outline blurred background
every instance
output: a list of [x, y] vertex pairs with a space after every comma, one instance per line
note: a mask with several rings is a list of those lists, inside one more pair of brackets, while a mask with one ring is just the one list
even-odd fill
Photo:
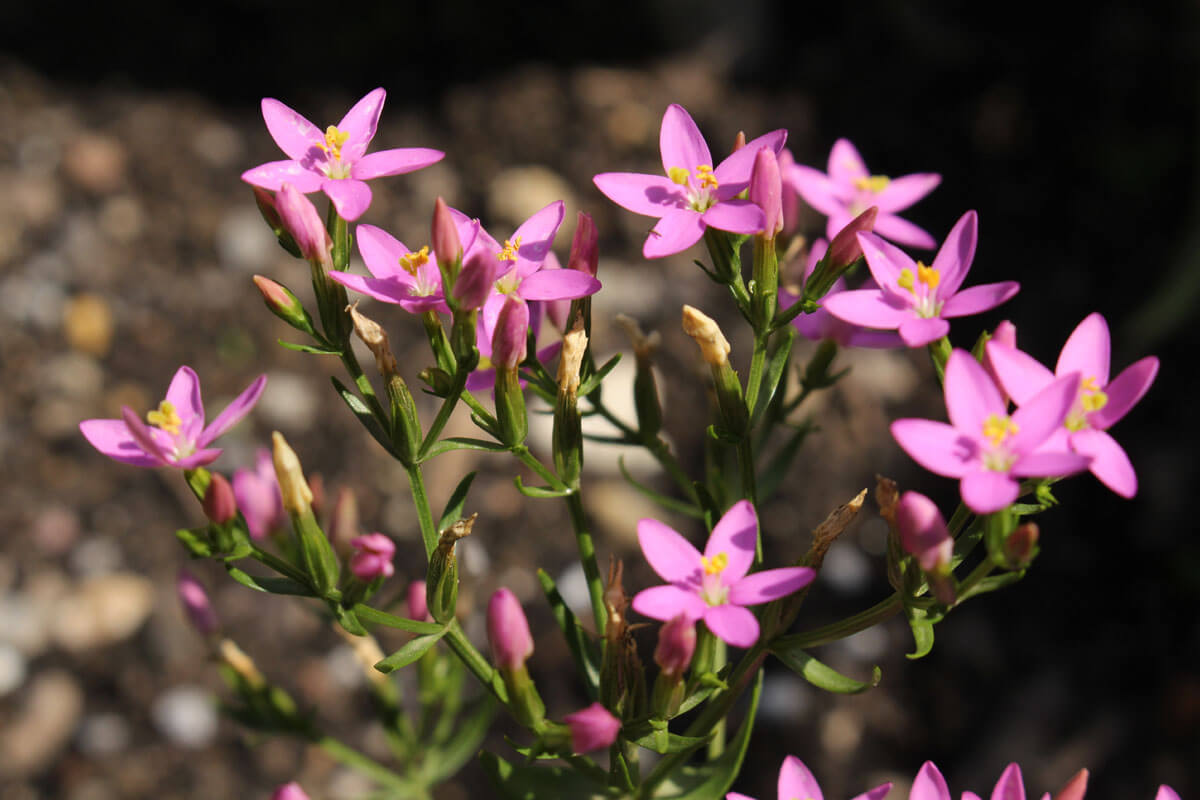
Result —
[[[851, 138], [875, 173], [941, 172], [944, 184], [906, 215], [941, 239], [965, 209], [978, 209], [982, 229], [971, 282], [1020, 279], [1023, 291], [999, 311], [955, 325], [960, 346], [1005, 317], [1017, 323], [1021, 347], [1050, 363], [1079, 320], [1098, 309], [1113, 328], [1114, 372], [1149, 353], [1163, 360], [1157, 385], [1115, 431], [1137, 467], [1142, 491], [1125, 502], [1086, 476], [1059, 485], [1062, 507], [1042, 516], [1042, 555], [1017, 587], [971, 601], [939, 626], [933, 654], [909, 663], [910, 634], [899, 620], [817, 652], [853, 676], [882, 666], [882, 686], [856, 698], [824, 696], [772, 663], [762, 716], [738, 790], [767, 799], [784, 754], [800, 755], [832, 796], [855, 794], [885, 779], [910, 780], [924, 759], [936, 760], [954, 790], [986, 793], [1009, 761], [1021, 762], [1030, 792], [1054, 791], [1083, 765], [1093, 771], [1089, 798], [1149, 798], [1163, 781], [1190, 797], [1200, 788], [1200, 544], [1195, 535], [1195, 305], [1200, 298], [1198, 10], [1193, 2], [973, 5], [877, 0], [854, 4], [661, 0], [553, 5], [221, 2], [175, 8], [144, 0], [88, 7], [47, 0], [0, 6], [0, 614], [0, 793], [6, 800], [265, 797], [282, 781], [299, 778], [315, 800], [357, 796], [365, 786], [325, 757], [293, 741], [255, 739], [215, 712], [223, 690], [201, 640], [183, 622], [172, 588], [184, 556], [171, 531], [200, 519], [178, 476], [111, 464], [78, 436], [77, 421], [155, 405], [180, 362], [197, 368], [212, 412], [265, 369], [270, 387], [254, 415], [228, 436], [219, 469], [247, 466], [272, 429], [281, 430], [328, 486], [357, 490], [365, 530], [382, 530], [400, 541], [396, 587], [421, 575], [416, 527], [402, 471], [385, 460], [328, 389], [329, 364], [274, 345], [288, 330], [264, 310], [249, 277], [260, 272], [302, 289], [305, 269], [280, 251], [258, 217], [241, 171], [279, 156], [259, 117], [258, 98], [273, 95], [324, 127], [377, 84], [390, 92], [373, 149], [430, 145], [448, 153], [435, 168], [372, 183], [376, 199], [364, 218], [419, 248], [437, 194], [503, 234], [548, 201], [565, 198], [569, 214], [557, 248], [564, 257], [576, 209], [592, 213], [603, 233], [595, 344], [601, 355], [629, 348], [610, 320], [619, 311], [660, 332], [669, 433], [685, 458], [696, 457], [704, 375], [677, 325], [680, 303], [727, 310], [728, 302], [691, 264], [699, 249], [653, 264], [639, 258], [649, 221], [614, 208], [590, 184], [595, 171], [658, 171], [657, 126], [667, 103], [684, 104], [717, 153], [736, 137], [786, 126], [796, 160], [821, 168], [836, 137]], [[763, 515], [771, 555], [782, 562], [803, 554], [814, 525], [882, 473], [953, 506], [955, 485], [917, 469], [885, 433], [891, 418], [943, 413], [924, 353], [843, 353], [850, 377], [811, 408], [822, 426]], [[532, 668], [555, 715], [584, 704], [531, 573], [541, 564], [579, 597], [567, 519], [557, 502], [522, 499], [512, 487], [513, 463], [456, 453], [433, 462], [428, 481], [437, 506], [467, 469], [482, 470], [471, 497], [482, 518], [464, 548], [463, 612], [477, 613], [495, 586], [509, 584], [529, 607], [539, 644]], [[380, 745], [357, 669], [343, 642], [304, 604], [255, 594], [197, 563], [230, 635], [333, 729], [373, 753]], [[812, 628], [885, 597], [880, 521], [872, 504], [832, 552], [798, 625]], [[653, 579], [635, 551], [634, 520], [657, 511], [622, 482], [611, 451], [589, 458], [585, 496], [596, 519], [601, 557], [627, 558], [630, 593]], [[411, 381], [427, 361], [419, 326], [396, 308], [362, 306], [386, 325]], [[474, 765], [438, 791], [440, 799], [491, 796]], [[653, 467], [633, 458], [631, 469], [655, 482]], [[749, 342], [733, 335], [736, 358], [745, 360]]]

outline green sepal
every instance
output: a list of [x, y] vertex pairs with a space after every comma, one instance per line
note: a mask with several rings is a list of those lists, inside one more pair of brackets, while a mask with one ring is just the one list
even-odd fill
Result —
[[178, 529], [175, 533], [176, 537], [193, 558], [210, 558], [213, 554], [213, 549], [208, 539], [207, 526], [190, 529]]
[[262, 217], [272, 231], [281, 247], [292, 256], [299, 259], [304, 257], [292, 234], [284, 227], [276, 209], [265, 204], [258, 191], [254, 191], [256, 205]]
[[430, 622], [419, 621], [393, 615], [375, 608], [361, 604], [352, 607], [359, 620], [421, 635], [435, 634], [444, 631], [445, 626]]
[[211, 481], [211, 473], [206, 469], [201, 467], [194, 469], [184, 471], [185, 480], [196, 498], [198, 500], [202, 502], [207, 492], [209, 484]]
[[533, 498], [552, 498], [565, 497], [575, 493], [576, 490], [568, 487], [561, 487], [557, 488], [548, 486], [543, 487], [537, 486], [526, 486], [519, 475], [514, 477], [514, 483], [518, 491], [525, 496]]
[[314, 588], [322, 598], [330, 598], [337, 587], [340, 571], [340, 564], [326, 535], [317, 522], [312, 510], [309, 508], [301, 513], [291, 515], [293, 527], [296, 534], [303, 565], [308, 576], [312, 579]]
[[393, 375], [388, 379], [386, 390], [389, 398], [392, 417], [392, 427], [391, 436], [395, 451], [401, 456], [401, 462], [407, 467], [415, 463], [423, 442], [423, 433], [421, 428], [415, 403], [406, 382], [398, 375]]
[[430, 447], [422, 461], [426, 461], [438, 455], [455, 450], [464, 449], [491, 452], [508, 452], [511, 448], [501, 443], [467, 437], [450, 437], [440, 440]]
[[315, 596], [311, 588], [299, 582], [286, 577], [276, 577], [254, 576], [247, 573], [239, 568], [227, 563], [226, 569], [231, 578], [242, 585], [253, 590], [272, 594], [302, 596], [310, 597]]
[[282, 339], [277, 339], [278, 344], [286, 349], [299, 352], [318, 355], [334, 355], [339, 356], [343, 353], [340, 349], [330, 346], [320, 346], [289, 342]]
[[552, 611], [553, 615], [563, 634], [576, 667], [576, 671], [584, 681], [585, 690], [590, 700], [596, 700], [599, 695], [600, 671], [599, 665], [600, 655], [596, 642], [589, 637], [559, 592], [552, 577], [542, 569], [537, 569], [537, 577]]
[[449, 527], [461, 519], [468, 493], [477, 472], [473, 471], [462, 478], [450, 496], [438, 522], [436, 527], [440, 531]]
[[524, 442], [528, 434], [528, 419], [523, 390], [520, 385], [517, 369], [498, 369], [495, 374], [494, 397], [499, 440], [510, 448], [516, 447]]
[[798, 648], [783, 646], [775, 646], [771, 651], [789, 668], [814, 686], [828, 692], [842, 694], [858, 694], [878, 685], [881, 678], [881, 669], [877, 666], [873, 667], [871, 681], [863, 682], [845, 676]]
[[439, 641], [449, 629], [447, 625], [435, 633], [418, 636], [411, 640], [395, 652], [373, 665], [377, 671], [387, 674], [415, 662]]
[[693, 737], [670, 733], [665, 720], [658, 717], [625, 723], [621, 731], [621, 736], [643, 748], [662, 754], [689, 752], [703, 745], [712, 737], [712, 733], [701, 737]]
[[367, 636], [368, 632], [352, 609], [347, 608], [337, 601], [329, 601], [330, 609], [340, 626], [349, 633], [356, 636]]
[[917, 660], [927, 655], [932, 649], [934, 642], [934, 625], [926, 610], [912, 606], [905, 606], [905, 614], [913, 634], [915, 648], [913, 652], [905, 655], [909, 660]]

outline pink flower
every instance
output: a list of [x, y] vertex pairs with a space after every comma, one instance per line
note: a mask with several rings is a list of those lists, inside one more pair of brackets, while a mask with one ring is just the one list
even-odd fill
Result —
[[256, 403], [266, 384], [266, 375], [261, 375], [206, 427], [199, 382], [195, 373], [189, 366], [182, 366], [175, 374], [164, 399], [155, 410], [148, 413], [145, 423], [129, 408], [122, 408], [122, 419], [90, 419], [80, 423], [80, 431], [98, 451], [119, 462], [145, 467], [168, 466], [191, 469], [213, 462], [223, 451], [207, 446], [245, 416]]
[[808, 585], [816, 575], [812, 569], [804, 567], [777, 568], [747, 575], [754, 559], [758, 522], [754, 507], [744, 499], [731, 507], [714, 528], [703, 555], [676, 531], [654, 519], [641, 519], [638, 524], [639, 543], [649, 564], [668, 584], [643, 590], [634, 597], [632, 607], [646, 617], [667, 621], [681, 614], [692, 620], [702, 620], [717, 637], [733, 646], [748, 647], [758, 640], [759, 624], [747, 607], [786, 596]]
[[1102, 483], [1123, 497], [1133, 497], [1137, 490], [1137, 477], [1127, 454], [1106, 430], [1127, 414], [1146, 392], [1155, 379], [1159, 363], [1152, 355], [1135, 362], [1110, 381], [1110, 335], [1106, 321], [1098, 312], [1084, 319], [1074, 330], [1063, 347], [1053, 373], [1031, 357], [997, 339], [988, 342], [986, 353], [1002, 387], [1018, 406], [1022, 406], [1055, 378], [1074, 373], [1081, 376], [1078, 393], [1062, 425], [1045, 446], [1070, 450], [1091, 457], [1090, 470]]
[[265, 448], [259, 448], [256, 453], [255, 466], [253, 470], [242, 468], [234, 471], [232, 485], [238, 508], [244, 516], [251, 537], [256, 540], [262, 540], [273, 530], [280, 526], [285, 518], [282, 500], [274, 469], [274, 465], [271, 451]]
[[916, 558], [922, 570], [929, 572], [948, 567], [953, 553], [953, 542], [942, 514], [934, 502], [920, 493], [909, 491], [903, 494], [896, 508], [896, 521], [903, 550]]
[[270, 135], [289, 158], [285, 160], [265, 163], [242, 174], [242, 179], [253, 185], [278, 191], [286, 181], [304, 194], [322, 190], [330, 199], [341, 217], [349, 221], [357, 220], [370, 204], [371, 192], [365, 181], [377, 177], [408, 173], [440, 161], [444, 155], [441, 151], [424, 148], [400, 148], [366, 154], [367, 147], [374, 136], [386, 94], [384, 89], [377, 88], [358, 101], [336, 126], [329, 126], [323, 133], [307, 119], [277, 100], [265, 97], [262, 102], [262, 113]]
[[743, 234], [757, 233], [764, 228], [764, 213], [758, 206], [737, 196], [748, 188], [754, 161], [760, 149], [765, 147], [778, 154], [786, 139], [786, 131], [781, 129], [758, 137], [736, 151], [715, 167], [708, 146], [690, 115], [679, 105], [672, 104], [665, 112], [660, 131], [660, 149], [666, 177], [636, 173], [605, 173], [594, 176], [594, 184], [611, 200], [629, 211], [660, 219], [644, 243], [643, 253], [646, 258], [658, 258], [683, 251], [698, 241], [707, 227]]
[[[823, 800], [823, 795], [819, 785], [810, 771], [800, 759], [790, 755], [785, 758], [780, 770], [777, 787], [777, 800]], [[852, 800], [882, 800], [889, 792], [892, 784], [888, 782], [857, 796]], [[754, 799], [736, 792], [728, 792], [725, 800], [752, 800]]]
[[410, 619], [432, 623], [433, 619], [429, 613], [427, 603], [427, 583], [421, 579], [410, 583], [406, 593], [406, 600]]
[[[946, 319], [980, 313], [1000, 305], [1016, 294], [1020, 285], [1012, 281], [981, 285], [958, 291], [973, 260], [977, 238], [977, 214], [969, 210], [956, 224], [941, 247], [931, 266], [913, 260], [905, 253], [874, 234], [862, 233], [858, 235], [870, 271], [879, 288], [843, 292], [827, 298], [823, 305], [834, 315], [847, 322], [870, 328], [899, 331], [900, 336], [909, 347], [920, 347], [948, 334], [949, 324]], [[877, 231], [882, 214], [875, 222]]]
[[290, 782], [277, 788], [273, 794], [271, 800], [309, 800], [309, 796], [303, 790], [297, 782]]
[[395, 544], [386, 536], [378, 532], [353, 538], [350, 542], [355, 551], [350, 561], [350, 568], [354, 575], [364, 581], [371, 581], [377, 578], [387, 578], [394, 574], [393, 560], [395, 553]]
[[194, 628], [205, 637], [214, 633], [219, 629], [219, 621], [213, 609], [207, 593], [202, 585], [190, 572], [181, 569], [178, 575], [177, 584], [177, 593], [184, 610]]
[[[342, 285], [386, 303], [397, 304], [410, 313], [419, 314], [429, 310], [448, 313], [436, 254], [423, 247], [418, 251], [411, 251], [406, 245], [378, 227], [364, 224], [355, 228], [359, 251], [371, 277], [340, 271], [329, 271], [330, 277]], [[470, 225], [465, 225], [458, 232], [461, 238], [468, 240], [473, 234]]]
[[315, 207], [309, 199], [285, 180], [274, 199], [274, 205], [283, 225], [292, 236], [305, 259], [318, 262], [328, 269], [332, 266], [331, 256], [332, 240]]
[[681, 614], [666, 622], [660, 629], [658, 641], [654, 653], [655, 662], [665, 675], [677, 677], [682, 675], [690, 665], [694, 654], [697, 636], [694, 621], [685, 614]]
[[1086, 469], [1089, 458], [1072, 453], [1040, 450], [1044, 442], [1061, 426], [1075, 400], [1080, 379], [1076, 372], [1055, 380], [1009, 417], [1005, 401], [984, 368], [966, 351], [955, 349], [946, 364], [944, 395], [951, 424], [921, 419], [901, 419], [892, 423], [891, 432], [903, 449], [919, 464], [932, 472], [961, 480], [960, 489], [965, 504], [977, 513], [991, 513], [1012, 504], [1019, 495], [1018, 477], [1045, 477], [1066, 475]]
[[615, 741], [622, 723], [600, 704], [596, 702], [585, 708], [567, 715], [563, 718], [570, 730], [572, 750], [576, 755], [608, 747]]
[[786, 172], [784, 178], [811, 207], [828, 216], [827, 236], [831, 238], [852, 219], [871, 206], [877, 206], [880, 212], [875, 227], [878, 235], [904, 245], [928, 249], [936, 245], [933, 237], [921, 228], [899, 217], [895, 213], [908, 208], [935, 188], [941, 181], [941, 175], [929, 173], [915, 174], [892, 179], [879, 175], [871, 175], [856, 148], [847, 139], [839, 139], [834, 145], [829, 157], [827, 174], [813, 168], [796, 164]]
[[512, 671], [523, 668], [525, 662], [533, 653], [533, 641], [526, 617], [518, 599], [509, 589], [502, 587], [495, 592], [490, 599], [487, 611], [487, 630], [494, 660], [499, 668]]

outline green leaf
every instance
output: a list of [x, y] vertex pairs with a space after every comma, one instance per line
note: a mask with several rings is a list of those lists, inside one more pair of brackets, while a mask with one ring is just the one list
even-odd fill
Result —
[[361, 621], [380, 625], [418, 634], [433, 634], [445, 631], [443, 626], [437, 623], [414, 620], [393, 615], [365, 605], [360, 604], [353, 607], [353, 611]]
[[905, 655], [909, 660], [916, 660], [922, 658], [931, 651], [934, 643], [934, 636], [933, 623], [924, 609], [908, 606], [904, 611], [913, 633], [915, 647], [914, 652]]
[[369, 632], [365, 629], [352, 609], [347, 609], [338, 602], [334, 601], [329, 601], [329, 605], [332, 612], [340, 625], [348, 632], [356, 636], [367, 636]]
[[581, 384], [577, 392], [577, 397], [583, 397], [594, 391], [608, 374], [616, 367], [621, 358], [622, 353], [618, 353], [613, 356], [599, 368]]
[[550, 498], [565, 497], [572, 494], [576, 491], [568, 487], [559, 488], [534, 486], [525, 486], [519, 475], [514, 478], [514, 483], [518, 491], [525, 496], [533, 498]]
[[207, 491], [211, 478], [211, 474], [208, 470], [201, 467], [191, 470], [185, 470], [184, 474], [188, 485], [197, 499], [202, 501]]
[[622, 728], [622, 737], [642, 747], [661, 754], [684, 752], [689, 752], [702, 746], [712, 737], [712, 733], [701, 737], [692, 737], [671, 733], [666, 726], [666, 720], [648, 720], [632, 724], [628, 723]]
[[486, 751], [479, 754], [480, 763], [500, 797], [506, 800], [545, 800], [549, 798], [568, 798], [572, 800], [601, 800], [618, 796], [615, 791], [583, 774], [570, 768], [558, 766], [520, 766], [512, 764], [496, 755]]
[[346, 404], [376, 441], [383, 447], [385, 451], [397, 458], [399, 457], [395, 451], [389, 438], [372, 413], [358, 396], [351, 391], [335, 377], [331, 376], [331, 380], [336, 390]]
[[227, 562], [226, 564], [227, 573], [237, 582], [253, 590], [273, 594], [303, 596], [315, 596], [310, 587], [286, 577], [267, 577], [253, 576]]
[[341, 356], [342, 350], [327, 346], [318, 346], [289, 342], [279, 339], [277, 341], [280, 346], [293, 351], [319, 355], [334, 355]]
[[628, 470], [624, 462], [624, 454], [618, 456], [618, 466], [621, 474], [630, 485], [642, 494], [664, 508], [696, 518], [703, 518], [703, 511], [692, 504], [667, 496], [637, 481]]
[[599, 695], [600, 670], [599, 666], [600, 656], [595, 641], [589, 637], [580, 624], [576, 616], [566, 604], [550, 575], [542, 569], [538, 569], [537, 576], [556, 621], [563, 633], [576, 666], [576, 670], [583, 678], [587, 694], [590, 700], [596, 700]]
[[806, 420], [789, 437], [783, 446], [772, 458], [758, 479], [758, 497], [760, 503], [774, 495], [786, 475], [791, 464], [807, 436], [814, 428], [811, 422]]
[[878, 666], [874, 667], [871, 681], [865, 683], [845, 676], [798, 648], [783, 646], [777, 646], [771, 650], [783, 663], [814, 686], [829, 692], [843, 694], [855, 694], [863, 692], [878, 685], [882, 674]]
[[430, 447], [428, 452], [423, 460], [426, 461], [440, 454], [454, 450], [465, 449], [492, 452], [508, 452], [509, 448], [501, 443], [467, 437], [450, 437], [439, 441]]
[[375, 669], [385, 674], [390, 673], [414, 662], [437, 643], [445, 634], [448, 628], [442, 628], [439, 632], [415, 637], [399, 649], [374, 665]]
[[715, 686], [698, 684], [695, 689], [683, 699], [677, 712], [676, 716], [684, 714], [697, 706], [708, 698], [719, 687]]
[[455, 730], [446, 747], [429, 750], [422, 763], [422, 776], [429, 785], [439, 783], [454, 774], [469, 760], [477, 754], [487, 733], [495, 714], [497, 704], [490, 695], [486, 695], [473, 709], [470, 715]]
[[461, 519], [468, 493], [477, 472], [472, 471], [461, 480], [452, 493], [442, 513], [436, 528], [441, 532]]
[[207, 535], [207, 526], [193, 529], [180, 529], [175, 532], [177, 538], [193, 558], [208, 558], [214, 554]]
[[782, 341], [768, 362], [765, 383], [756, 398], [755, 407], [751, 409], [752, 415], [750, 425], [752, 429], [757, 426], [765, 410], [770, 404], [786, 371], [788, 365], [792, 347], [796, 336], [796, 329], [789, 326], [786, 330]]

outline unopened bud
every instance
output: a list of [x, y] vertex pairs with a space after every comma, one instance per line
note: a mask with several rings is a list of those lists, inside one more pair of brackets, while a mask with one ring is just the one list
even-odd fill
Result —
[[305, 479], [299, 459], [282, 434], [276, 431], [272, 433], [273, 453], [273, 461], [284, 508], [289, 514], [297, 515], [311, 512], [313, 494]]
[[582, 320], [577, 320], [572, 330], [565, 334], [560, 357], [559, 368], [557, 377], [560, 393], [576, 394], [580, 384], [580, 371], [582, 363], [588, 344], [588, 339], [583, 329]]
[[449, 276], [448, 286], [452, 286], [460, 268], [463, 255], [463, 249], [455, 222], [448, 206], [440, 196], [436, 199], [431, 228], [431, 242], [437, 262], [442, 269], [444, 283]]
[[609, 747], [615, 741], [621, 727], [621, 722], [599, 703], [594, 703], [588, 707], [564, 716], [564, 721], [570, 729], [572, 753], [580, 754]]
[[904, 493], [896, 507], [896, 519], [902, 545], [907, 552], [916, 558], [924, 572], [941, 571], [948, 567], [953, 552], [953, 542], [941, 513], [934, 502], [920, 493], [909, 491]]
[[514, 670], [523, 668], [526, 660], [533, 654], [534, 647], [532, 637], [526, 617], [519, 601], [509, 589], [503, 587], [495, 591], [490, 600], [487, 611], [487, 632], [494, 660], [498, 668], [505, 670]]
[[718, 367], [728, 364], [728, 357], [731, 347], [718, 325], [714, 320], [690, 305], [684, 305], [682, 312], [682, 326], [685, 333], [694, 339], [700, 348], [703, 359], [711, 366]]
[[[991, 340], [998, 342], [1012, 348], [1016, 348], [1016, 340], [1017, 330], [1015, 325], [1011, 321], [1005, 320], [998, 324], [991, 336]], [[1084, 775], [1086, 781], [1086, 770], [1082, 770], [1080, 774]]]
[[399, 372], [396, 360], [391, 350], [386, 332], [380, 325], [357, 310], [358, 301], [346, 308], [350, 315], [355, 333], [363, 342], [374, 356], [378, 371], [386, 380]]
[[218, 646], [218, 650], [221, 660], [248, 686], [253, 689], [260, 689], [266, 685], [266, 681], [251, 657], [244, 652], [230, 639], [223, 639]]
[[409, 584], [406, 594], [406, 599], [409, 619], [425, 622], [431, 622], [434, 618], [428, 613], [427, 596], [427, 585], [425, 581], [417, 580]]
[[219, 525], [224, 525], [234, 519], [237, 513], [237, 504], [232, 486], [224, 476], [218, 473], [212, 473], [202, 503], [202, 507], [206, 516], [210, 521]]
[[1038, 549], [1039, 529], [1037, 524], [1033, 522], [1026, 522], [1016, 527], [1006, 539], [1003, 550], [1009, 567], [1013, 569], [1021, 569], [1027, 567], [1032, 560], [1037, 554]]
[[395, 553], [395, 545], [389, 538], [381, 533], [375, 533], [356, 537], [350, 541], [356, 552], [350, 562], [350, 570], [361, 580], [369, 582], [379, 578], [387, 578], [394, 574], [393, 560]]
[[1054, 800], [1083, 800], [1087, 788], [1089, 773], [1088, 769], [1080, 769], [1054, 796]]
[[567, 268], [584, 272], [594, 277], [598, 274], [598, 231], [591, 216], [581, 210], [578, 214], [577, 223], [568, 259]]
[[200, 633], [205, 636], [213, 635], [219, 628], [219, 622], [206, 591], [196, 578], [190, 572], [180, 569], [177, 581], [177, 592], [182, 606], [192, 626]]
[[288, 183], [283, 183], [275, 198], [275, 207], [284, 226], [292, 235], [303, 257], [307, 260], [319, 263], [327, 269], [332, 269], [332, 241], [315, 207], [307, 197]]
[[302, 254], [295, 240], [285, 226], [276, 208], [274, 194], [258, 186], [251, 186], [259, 212], [276, 237], [278, 242], [288, 253], [297, 258], [301, 258]]
[[762, 147], [755, 156], [749, 187], [749, 200], [760, 208], [764, 215], [764, 227], [762, 231], [763, 237], [772, 238], [783, 229], [782, 199], [783, 189], [779, 164], [774, 150], [769, 147]]
[[303, 790], [297, 782], [290, 782], [277, 788], [271, 797], [271, 800], [309, 800], [309, 796]]
[[315, 333], [311, 318], [296, 295], [280, 283], [260, 275], [255, 275], [252, 280], [262, 295], [265, 304], [270, 311], [289, 325], [303, 332], [311, 334]]
[[658, 641], [654, 654], [654, 660], [665, 675], [674, 678], [681, 676], [691, 664], [697, 641], [695, 623], [685, 615], [681, 614], [668, 621], [660, 628]]
[[455, 281], [452, 294], [460, 310], [477, 310], [483, 306], [497, 278], [510, 268], [507, 262], [501, 264], [493, 247], [480, 236], [464, 255], [462, 268]]
[[846, 268], [863, 256], [862, 247], [858, 240], [858, 233], [872, 232], [878, 213], [879, 208], [872, 206], [851, 221], [838, 233], [834, 237], [828, 250], [827, 257], [835, 267]]
[[523, 300], [513, 295], [507, 295], [496, 321], [492, 339], [492, 361], [498, 370], [514, 370], [525, 360], [527, 353], [527, 340], [529, 324], [529, 307]]
[[425, 586], [425, 604], [427, 612], [436, 622], [447, 623], [456, 615], [459, 577], [456, 552], [456, 543], [470, 534], [478, 517], [477, 513], [465, 519], [458, 520], [440, 533], [437, 546], [430, 557]]
[[731, 152], [736, 152], [746, 146], [747, 142], [745, 131], [739, 131], [735, 138], [734, 144]]

